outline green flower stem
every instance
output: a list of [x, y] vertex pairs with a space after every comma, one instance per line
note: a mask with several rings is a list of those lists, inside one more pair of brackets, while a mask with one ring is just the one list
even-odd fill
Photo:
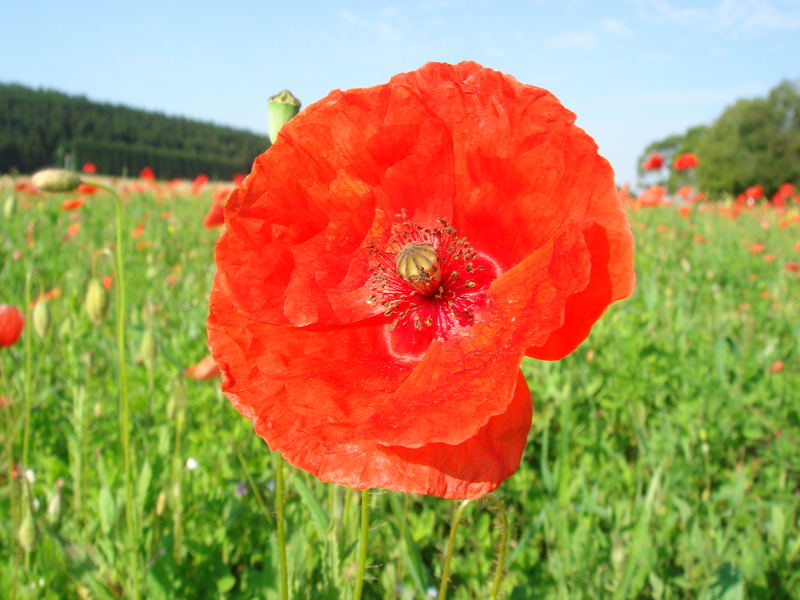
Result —
[[506, 511], [501, 501], [493, 495], [486, 496], [488, 501], [494, 505], [497, 510], [497, 515], [500, 522], [501, 532], [501, 536], [498, 545], [495, 572], [492, 587], [490, 593], [490, 600], [496, 600], [504, 574], [505, 561], [509, 535], [509, 523]]
[[358, 552], [358, 561], [356, 579], [356, 586], [352, 600], [360, 600], [362, 595], [367, 558], [370, 508], [370, 489], [365, 489], [361, 491], [361, 513], [360, 530]]
[[24, 351], [23, 426], [22, 468], [23, 472], [29, 468], [28, 461], [29, 450], [30, 430], [31, 401], [32, 355], [31, 345], [32, 341], [31, 302], [31, 273], [29, 269], [26, 274], [24, 292], [24, 311], [25, 325], [23, 333]]
[[455, 544], [457, 531], [464, 512], [471, 502], [471, 500], [464, 500], [459, 504], [454, 513], [453, 517], [447, 546], [445, 554], [438, 599], [445, 600], [447, 592], [450, 572], [450, 566]]
[[130, 434], [130, 407], [128, 395], [128, 388], [125, 331], [126, 333], [125, 280], [123, 242], [124, 215], [121, 198], [113, 188], [98, 183], [88, 182], [93, 186], [107, 191], [114, 198], [116, 217], [116, 246], [115, 250], [116, 260], [116, 335], [118, 372], [119, 405], [120, 409], [119, 424], [123, 454], [123, 464], [127, 542], [130, 565], [128, 570], [131, 598], [139, 599], [139, 581], [137, 529], [132, 479], [132, 468]]
[[278, 549], [280, 585], [280, 600], [288, 600], [289, 596], [288, 589], [288, 574], [286, 554], [285, 524], [284, 521], [284, 499], [285, 495], [283, 465], [283, 461], [282, 456], [277, 452], [273, 453], [275, 473], [276, 514], [277, 524]]

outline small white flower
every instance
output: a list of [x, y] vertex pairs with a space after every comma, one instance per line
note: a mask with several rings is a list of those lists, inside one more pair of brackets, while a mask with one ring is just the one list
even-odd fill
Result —
[[36, 476], [34, 471], [31, 469], [26, 469], [25, 474], [26, 479], [27, 479], [30, 484], [34, 484], [36, 480]]
[[439, 592], [438, 594], [438, 590], [435, 587], [431, 586], [426, 589], [426, 598], [430, 598], [434, 599], [438, 598]]
[[198, 468], [199, 464], [193, 457], [189, 457], [186, 462], [186, 469], [190, 471], [194, 471]]

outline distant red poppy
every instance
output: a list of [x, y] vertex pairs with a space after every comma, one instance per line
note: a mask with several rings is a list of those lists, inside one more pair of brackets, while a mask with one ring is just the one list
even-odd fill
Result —
[[204, 224], [205, 228], [210, 229], [224, 224], [224, 216], [223, 205], [214, 201], [204, 219]]
[[104, 288], [107, 290], [111, 288], [113, 284], [113, 280], [111, 276], [106, 275], [101, 277], [101, 282]]
[[149, 166], [145, 166], [140, 172], [139, 177], [146, 181], [153, 181], [155, 178], [155, 173]]
[[131, 233], [132, 238], [136, 239], [142, 235], [144, 231], [144, 224], [143, 222], [139, 222], [134, 228]]
[[0, 347], [7, 347], [15, 344], [20, 337], [24, 326], [24, 318], [19, 309], [14, 306], [0, 304]]
[[638, 200], [642, 206], [650, 207], [664, 204], [667, 201], [666, 190], [663, 186], [654, 185], [656, 186], [651, 186], [646, 189], [639, 195]]
[[792, 261], [790, 261], [786, 263], [785, 267], [786, 271], [791, 272], [800, 272], [800, 264], [797, 263]]
[[775, 374], [779, 373], [783, 370], [784, 366], [784, 362], [779, 360], [772, 363], [768, 369], [770, 372]]
[[775, 193], [773, 194], [772, 201], [777, 204], [785, 205], [786, 201], [794, 195], [795, 189], [793, 184], [788, 182], [781, 185]]
[[242, 183], [244, 181], [245, 175], [240, 173], [235, 173], [232, 179], [234, 186], [239, 187]]
[[765, 245], [761, 243], [753, 243], [750, 247], [749, 249], [751, 254], [755, 255], [764, 252], [765, 248]]
[[698, 163], [698, 159], [694, 154], [690, 153], [683, 153], [676, 157], [674, 164], [674, 169], [680, 171], [684, 170], [688, 170], [696, 167]]
[[219, 367], [211, 356], [208, 356], [197, 363], [186, 368], [183, 373], [186, 376], [193, 379], [201, 380], [214, 378], [219, 376], [220, 372]]
[[75, 210], [81, 207], [85, 203], [85, 199], [82, 197], [76, 197], [74, 198], [70, 198], [62, 202], [61, 207], [61, 211], [70, 211]]
[[747, 188], [743, 193], [744, 197], [754, 200], [761, 200], [764, 196], [764, 188], [760, 185], [755, 185]]
[[89, 174], [93, 174], [96, 173], [97, 169], [96, 165], [94, 163], [90, 162], [85, 162], [82, 168], [82, 172]]
[[191, 191], [194, 194], [198, 194], [202, 189], [208, 181], [208, 176], [204, 174], [199, 174], [193, 181]]
[[554, 361], [573, 351], [611, 302], [629, 295], [633, 288], [632, 235], [614, 185], [613, 172], [593, 141], [550, 93], [470, 62], [455, 65], [432, 63], [376, 87], [333, 92], [288, 122], [271, 148], [256, 159], [251, 173], [225, 206], [225, 227], [218, 242], [208, 324], [210, 350], [221, 371], [223, 390], [242, 415], [254, 421], [256, 432], [291, 463], [321, 478], [357, 488], [375, 487], [454, 498], [478, 497], [492, 490], [517, 469], [531, 422], [530, 392], [519, 368], [524, 355]]
[[68, 238], [72, 238], [76, 236], [80, 233], [81, 229], [81, 225], [78, 223], [73, 223], [67, 227], [67, 234]]
[[78, 191], [80, 194], [87, 195], [91, 195], [97, 192], [99, 188], [93, 185], [83, 183], [78, 186]]
[[649, 171], [661, 169], [664, 163], [664, 159], [662, 155], [658, 153], [652, 153], [642, 164], [642, 168]]

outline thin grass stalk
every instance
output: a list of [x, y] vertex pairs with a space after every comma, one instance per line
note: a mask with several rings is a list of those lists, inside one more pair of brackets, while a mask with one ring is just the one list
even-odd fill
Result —
[[[9, 493], [11, 517], [11, 552], [13, 556], [12, 565], [12, 575], [11, 596], [12, 600], [16, 600], [16, 595], [19, 561], [19, 546], [15, 534], [18, 530], [20, 520], [18, 506], [18, 497], [15, 491], [14, 474], [14, 460], [13, 441], [16, 437], [14, 425], [10, 413], [11, 409], [10, 405], [3, 405], [0, 410], [3, 414], [3, 428], [5, 443], [4, 455], [8, 460], [8, 467], [6, 479]], [[4, 370], [2, 360], [0, 360], [0, 382], [3, 390], [9, 389]]]
[[370, 490], [368, 488], [361, 491], [361, 513], [357, 571], [356, 578], [356, 585], [353, 597], [353, 600], [360, 600], [362, 595], [366, 567], [368, 548], [369, 519], [370, 515]]
[[455, 545], [457, 531], [464, 512], [471, 502], [471, 500], [464, 500], [457, 506], [453, 517], [447, 546], [445, 554], [438, 598], [440, 600], [445, 600], [446, 598], [450, 573], [450, 567]]
[[23, 435], [22, 458], [22, 466], [23, 472], [28, 469], [29, 442], [30, 440], [30, 425], [32, 386], [32, 351], [31, 347], [32, 339], [31, 316], [31, 274], [29, 269], [26, 274], [24, 292], [24, 297], [25, 325], [23, 333], [24, 354], [23, 405]]
[[283, 462], [283, 458], [278, 452], [274, 452], [273, 457], [275, 472], [275, 477], [276, 487], [275, 491], [276, 499], [276, 509], [277, 529], [280, 588], [280, 600], [288, 600], [289, 596], [288, 587], [288, 571], [286, 555], [285, 522], [284, 520], [285, 516], [284, 505], [285, 495]]
[[509, 523], [507, 513], [501, 500], [492, 495], [488, 495], [487, 500], [496, 507], [501, 529], [501, 534], [497, 549], [497, 554], [495, 572], [489, 598], [493, 600], [497, 599], [504, 574], [506, 555], [509, 537]]
[[127, 547], [130, 561], [128, 569], [132, 598], [139, 599], [138, 532], [132, 481], [132, 468], [130, 434], [130, 407], [128, 393], [125, 329], [126, 325], [126, 293], [123, 248], [123, 236], [124, 218], [122, 200], [113, 188], [97, 183], [90, 184], [110, 193], [115, 202], [116, 224], [116, 246], [115, 250], [116, 268], [116, 335], [118, 370], [119, 403], [120, 409], [119, 424], [123, 455], [123, 465], [127, 538]]

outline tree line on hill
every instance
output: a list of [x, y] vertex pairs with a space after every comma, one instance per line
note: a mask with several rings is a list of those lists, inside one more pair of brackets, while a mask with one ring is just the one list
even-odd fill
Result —
[[93, 162], [101, 174], [136, 176], [145, 165], [151, 167], [159, 178], [191, 178], [203, 172], [213, 179], [229, 179], [236, 173], [249, 173], [253, 159], [270, 144], [266, 137], [247, 131], [104, 103], [100, 103], [50, 90], [37, 90], [14, 84], [0, 84], [0, 173], [14, 169], [23, 173], [30, 173], [47, 166], [70, 166], [78, 169], [84, 162]]
[[[674, 157], [686, 152], [697, 155], [696, 184], [699, 189], [712, 197], [727, 193], [737, 194], [753, 185], [761, 185], [770, 196], [782, 184], [788, 182], [800, 187], [800, 80], [782, 82], [770, 91], [766, 98], [740, 99], [728, 107], [712, 124], [692, 127], [682, 134], [673, 135], [653, 142], [646, 147], [639, 158], [639, 177], [644, 175], [643, 164], [648, 156], [657, 152], [664, 157], [666, 165], [671, 165]], [[673, 169], [662, 183], [673, 190], [685, 181], [685, 175]]]

